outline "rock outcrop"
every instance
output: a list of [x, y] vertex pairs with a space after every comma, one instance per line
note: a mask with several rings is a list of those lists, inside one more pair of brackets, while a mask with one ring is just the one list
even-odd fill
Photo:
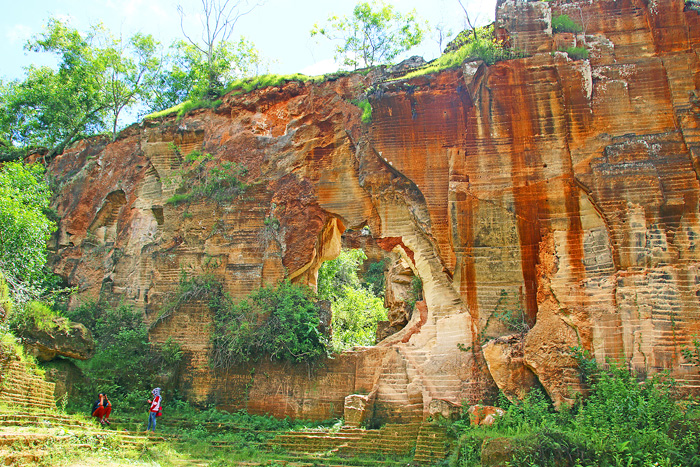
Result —
[[[699, 168], [700, 164], [700, 15], [677, 0], [569, 1], [536, 2], [508, 0], [499, 2], [496, 28], [501, 39], [531, 56], [490, 65], [475, 61], [435, 74], [382, 82], [381, 72], [342, 77], [315, 84], [295, 82], [224, 98], [219, 109], [194, 111], [180, 120], [147, 121], [124, 131], [116, 142], [85, 141], [54, 160], [48, 171], [62, 183], [54, 207], [62, 218], [55, 242], [54, 270], [79, 289], [81, 297], [130, 302], [143, 310], [155, 342], [171, 337], [187, 352], [181, 390], [193, 400], [261, 412], [310, 418], [341, 416], [347, 394], [374, 394], [373, 418], [409, 421], [423, 418], [435, 398], [455, 405], [488, 399], [507, 378], [488, 369], [514, 364], [532, 373], [556, 403], [567, 403], [583, 388], [572, 349], [589, 350], [599, 361], [620, 360], [645, 375], [667, 369], [687, 390], [700, 390], [698, 370], [683, 360], [680, 350], [700, 328]], [[423, 283], [423, 299], [412, 312], [392, 316], [406, 325], [374, 347], [343, 354], [310, 376], [306, 368], [278, 368], [268, 362], [227, 372], [212, 371], [207, 364], [211, 313], [204, 303], [190, 302], [164, 320], [155, 321], [160, 307], [177, 285], [180, 272], [215, 274], [233, 297], [241, 298], [258, 287], [285, 277], [314, 286], [319, 265], [338, 254], [346, 230], [367, 228], [377, 246], [402, 261]], [[183, 176], [186, 156], [194, 151], [211, 154], [214, 161], [242, 163], [247, 169], [245, 194], [227, 202], [203, 199], [179, 205], [173, 201]], [[564, 13], [583, 21], [581, 34], [553, 33], [550, 18]], [[524, 337], [513, 341], [518, 349], [501, 349], [484, 359], [482, 344], [517, 332]], [[360, 110], [350, 102], [371, 85], [372, 123], [361, 124]], [[588, 60], [574, 60], [558, 48], [574, 45], [588, 49]]]
[[87, 360], [93, 356], [95, 348], [95, 342], [91, 333], [83, 324], [71, 322], [65, 318], [57, 317], [51, 320], [50, 324], [40, 328], [36, 326], [22, 330], [22, 341], [27, 352], [41, 361], [48, 362], [59, 356], [82, 360]]

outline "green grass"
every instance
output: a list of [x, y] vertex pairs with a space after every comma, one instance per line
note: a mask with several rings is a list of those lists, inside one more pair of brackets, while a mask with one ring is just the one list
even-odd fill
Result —
[[234, 92], [234, 95], [249, 93], [254, 90], [268, 87], [284, 85], [289, 82], [295, 81], [303, 83], [310, 82], [319, 82], [325, 80], [325, 76], [312, 77], [298, 73], [296, 74], [283, 75], [271, 74], [258, 76], [251, 78], [242, 78], [234, 81], [227, 86], [225, 93]]
[[176, 193], [176, 194], [166, 200], [166, 204], [170, 204], [177, 205], [189, 202], [192, 198], [193, 197], [192, 193]]
[[588, 58], [589, 52], [585, 47], [568, 47], [565, 51], [572, 60], [582, 60]]
[[479, 37], [479, 39], [470, 41], [455, 51], [446, 53], [422, 68], [420, 68], [394, 80], [402, 80], [439, 72], [444, 70], [461, 66], [465, 61], [472, 60], [483, 60], [488, 66], [500, 61], [524, 57], [525, 55], [519, 52], [504, 48], [502, 44], [490, 37]]
[[362, 110], [361, 121], [364, 123], [370, 123], [372, 120], [372, 108], [370, 103], [367, 98], [357, 102], [357, 106]]
[[582, 26], [573, 21], [568, 15], [564, 14], [553, 18], [551, 23], [553, 32], [557, 33], [559, 32], [578, 33], [583, 30]]
[[145, 116], [144, 119], [154, 119], [164, 117], [175, 113], [179, 113], [181, 109], [183, 109], [190, 101], [188, 100], [167, 109], [152, 113]]
[[[282, 85], [292, 81], [304, 82], [319, 82], [329, 79], [333, 79], [338, 73], [312, 77], [297, 73], [297, 74], [282, 75], [270, 74], [258, 76], [250, 78], [242, 78], [234, 81], [227, 85], [222, 95], [232, 92], [236, 95], [248, 93], [254, 90], [269, 87]], [[176, 114], [178, 118], [181, 118], [190, 111], [203, 108], [216, 108], [223, 102], [219, 100], [212, 101], [204, 99], [189, 99], [177, 105], [161, 111], [151, 113], [145, 116], [144, 119], [154, 119]]]

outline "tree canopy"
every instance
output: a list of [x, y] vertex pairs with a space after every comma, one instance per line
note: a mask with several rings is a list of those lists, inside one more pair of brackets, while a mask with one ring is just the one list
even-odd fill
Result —
[[[223, 90], [225, 84], [235, 79], [255, 76], [266, 69], [265, 62], [253, 43], [241, 36], [237, 42], [222, 41], [214, 48], [211, 62], [201, 50], [190, 43], [180, 40], [171, 45], [169, 54], [165, 57], [163, 70], [157, 76], [157, 83], [153, 88], [153, 95], [148, 106], [150, 113], [167, 109], [189, 99], [200, 99], [217, 97]], [[210, 80], [210, 65], [213, 69], [217, 84], [213, 85]]]
[[115, 139], [120, 117], [124, 110], [139, 104], [139, 99], [146, 100], [151, 92], [160, 63], [158, 52], [159, 44], [149, 35], [137, 34], [128, 39], [113, 36], [103, 25], [97, 24], [84, 34], [62, 21], [52, 18], [47, 23], [43, 32], [31, 40], [25, 47], [28, 51], [53, 54], [59, 59], [57, 69], [45, 66], [28, 66], [25, 79], [4, 83], [0, 88], [0, 135], [5, 142], [3, 152], [8, 153], [10, 147], [45, 148], [49, 159], [77, 140], [110, 127]]
[[0, 166], [0, 271], [15, 292], [20, 292], [40, 282], [44, 277], [44, 267], [46, 260], [46, 247], [50, 234], [55, 228], [54, 223], [47, 218], [46, 211], [49, 204], [50, 190], [43, 178], [44, 168], [38, 164], [27, 165], [17, 162], [9, 162]]
[[314, 25], [310, 33], [312, 37], [319, 35], [337, 42], [335, 60], [341, 60], [344, 65], [357, 69], [361, 66], [368, 67], [380, 64], [391, 63], [397, 56], [422, 42], [428, 25], [419, 19], [414, 10], [405, 14], [396, 11], [393, 6], [380, 1], [362, 2], [355, 6], [351, 17], [333, 15], [328, 18], [325, 26]]
[[249, 41], [241, 37], [238, 42], [231, 42], [231, 37], [236, 25], [240, 18], [248, 14], [262, 3], [248, 0], [201, 0], [202, 7], [200, 17], [202, 25], [200, 39], [196, 40], [185, 30], [184, 19], [186, 15], [182, 6], [177, 6], [181, 19], [181, 30], [191, 48], [186, 55], [191, 58], [196, 58], [198, 72], [202, 74], [198, 78], [199, 85], [204, 84], [203, 89], [198, 89], [200, 96], [212, 99], [220, 95], [231, 72], [232, 67], [241, 66], [249, 58], [259, 58], [257, 52]]

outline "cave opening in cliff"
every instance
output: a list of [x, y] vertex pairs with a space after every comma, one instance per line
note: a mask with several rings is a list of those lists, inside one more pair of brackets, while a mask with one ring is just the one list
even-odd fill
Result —
[[343, 248], [335, 259], [325, 261], [318, 270], [317, 291], [320, 299], [330, 302], [332, 335], [331, 343], [333, 351], [340, 352], [359, 346], [371, 346], [377, 343], [377, 330], [379, 323], [387, 322], [387, 310], [384, 305], [384, 279], [386, 264], [385, 260], [370, 259], [362, 248]]
[[385, 251], [377, 245], [368, 229], [359, 230], [347, 229], [342, 236], [342, 246], [337, 257], [323, 262], [318, 270], [316, 285], [319, 299], [329, 302], [330, 309], [331, 343], [333, 351], [340, 352], [360, 346], [372, 346], [403, 329], [410, 320], [417, 302], [423, 299], [422, 283], [399, 253]]

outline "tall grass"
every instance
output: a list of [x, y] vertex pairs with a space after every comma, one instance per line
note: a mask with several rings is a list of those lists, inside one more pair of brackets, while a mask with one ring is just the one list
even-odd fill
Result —
[[682, 404], [677, 398], [676, 383], [660, 374], [640, 383], [637, 376], [623, 367], [613, 365], [606, 369], [597, 367], [588, 377], [591, 382], [590, 395], [586, 400], [581, 400], [571, 408], [566, 407], [557, 412], [545, 394], [534, 390], [521, 401], [511, 404], [503, 399], [501, 404], [508, 411], [493, 427], [470, 427], [467, 419], [455, 423], [451, 429], [459, 440], [450, 463], [455, 466], [469, 466], [480, 465], [482, 442], [486, 439], [503, 438], [503, 444], [513, 446], [515, 454], [508, 465], [515, 466], [611, 466], [700, 466], [700, 411], [691, 399]]

